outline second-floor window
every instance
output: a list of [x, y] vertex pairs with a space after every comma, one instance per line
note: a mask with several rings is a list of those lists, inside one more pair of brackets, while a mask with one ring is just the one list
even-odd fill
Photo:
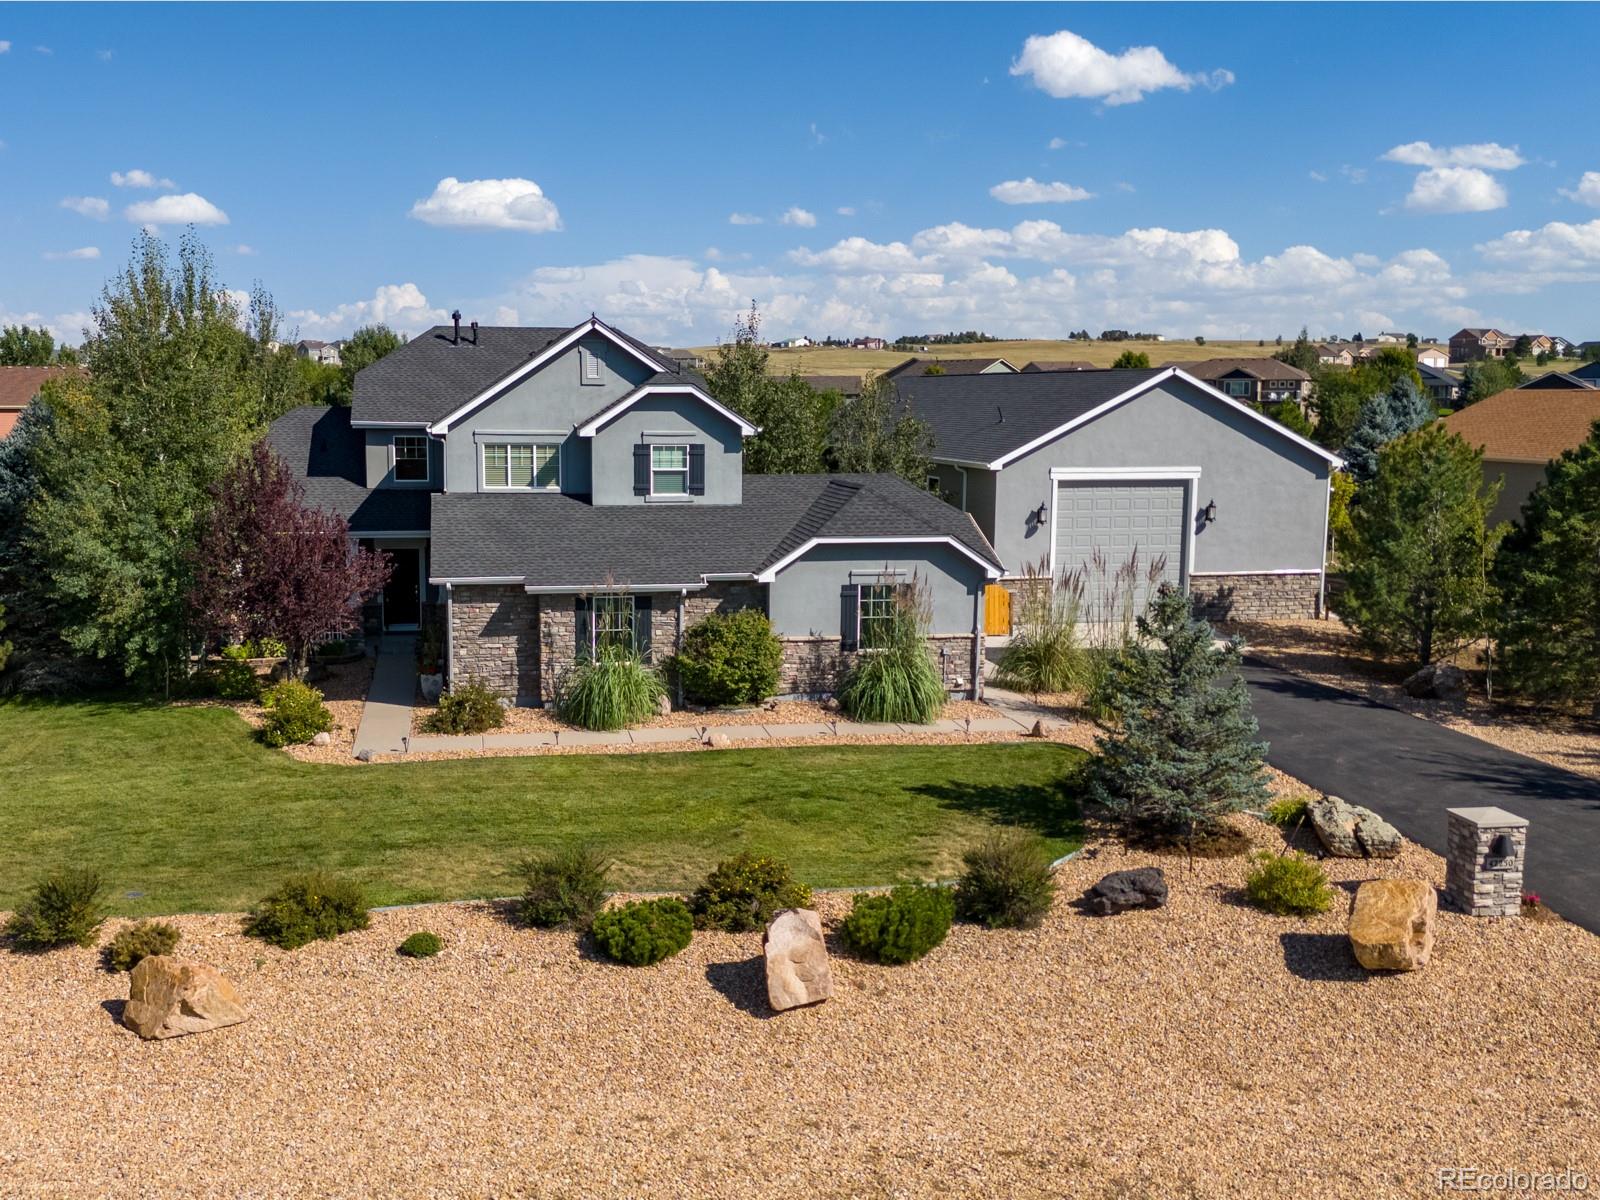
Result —
[[1251, 393], [1251, 385], [1249, 381], [1239, 380], [1226, 380], [1225, 385], [1225, 394], [1234, 397], [1248, 397]]
[[427, 482], [430, 477], [428, 439], [425, 435], [396, 435], [393, 440], [394, 477], [397, 481], [416, 482]]
[[560, 446], [552, 443], [487, 443], [482, 446], [484, 488], [491, 489], [555, 490], [559, 488]]
[[685, 445], [651, 445], [651, 495], [689, 495], [689, 447]]

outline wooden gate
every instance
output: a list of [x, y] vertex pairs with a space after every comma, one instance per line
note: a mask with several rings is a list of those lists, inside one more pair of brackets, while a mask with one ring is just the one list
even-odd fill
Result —
[[986, 587], [984, 610], [984, 627], [986, 636], [1002, 636], [1009, 635], [1011, 631], [1011, 594], [1003, 586], [991, 584]]

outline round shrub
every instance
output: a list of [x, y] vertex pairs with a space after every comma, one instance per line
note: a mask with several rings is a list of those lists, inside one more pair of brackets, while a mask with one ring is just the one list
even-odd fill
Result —
[[588, 847], [575, 846], [528, 858], [518, 866], [524, 880], [524, 890], [517, 906], [517, 915], [524, 923], [543, 928], [588, 926], [604, 903], [611, 863], [598, 852]]
[[964, 856], [965, 871], [955, 888], [956, 911], [963, 919], [982, 923], [990, 928], [1032, 928], [1038, 926], [1049, 908], [1056, 888], [1048, 854], [1041, 839], [1017, 829], [995, 831]]
[[178, 928], [166, 923], [155, 921], [140, 921], [119, 931], [106, 946], [104, 953], [105, 963], [110, 970], [122, 972], [131, 971], [146, 956], [171, 954], [182, 937]]
[[718, 864], [690, 897], [689, 904], [696, 928], [741, 932], [764, 928], [779, 909], [809, 907], [812, 897], [811, 888], [793, 879], [788, 865], [770, 857], [742, 853]]
[[263, 698], [265, 721], [261, 737], [267, 745], [280, 748], [288, 745], [310, 743], [317, 733], [330, 730], [333, 723], [331, 712], [323, 705], [323, 693], [300, 681], [286, 680], [268, 690]]
[[439, 953], [443, 946], [442, 938], [429, 931], [419, 931], [408, 936], [398, 947], [398, 953], [409, 958], [424, 958], [431, 957]]
[[782, 660], [782, 647], [767, 617], [757, 609], [742, 609], [729, 614], [714, 613], [685, 633], [682, 647], [675, 661], [685, 692], [691, 698], [706, 705], [738, 705], [758, 703], [776, 692]]
[[955, 901], [950, 888], [927, 885], [899, 885], [887, 894], [858, 896], [840, 930], [846, 945], [859, 954], [882, 963], [903, 964], [918, 960], [945, 940], [954, 917]]
[[500, 727], [505, 719], [500, 697], [485, 684], [475, 680], [453, 687], [440, 696], [437, 709], [426, 718], [423, 728], [428, 732], [442, 734], [481, 734]]
[[1281, 827], [1288, 828], [1298, 824], [1308, 813], [1309, 799], [1303, 795], [1278, 798], [1267, 806], [1266, 813], [1269, 821]]
[[597, 658], [580, 660], [566, 681], [557, 700], [557, 712], [563, 720], [584, 729], [599, 731], [619, 730], [644, 721], [655, 715], [659, 701], [667, 693], [659, 674], [632, 652], [620, 647], [602, 648]]
[[612, 959], [629, 965], [640, 966], [658, 962], [679, 952], [689, 945], [693, 931], [693, 919], [688, 909], [681, 900], [674, 897], [631, 902], [599, 913], [594, 919], [592, 933], [600, 949]]
[[370, 922], [363, 891], [359, 885], [318, 871], [292, 876], [259, 902], [246, 921], [244, 932], [287, 950], [296, 949], [314, 940], [331, 940], [343, 933], [367, 928]]
[[106, 914], [100, 902], [104, 884], [96, 871], [80, 868], [68, 868], [52, 872], [39, 881], [6, 924], [3, 931], [19, 950], [38, 951], [68, 945], [91, 946]]
[[1332, 904], [1333, 892], [1324, 869], [1314, 860], [1298, 852], [1279, 855], [1261, 852], [1252, 857], [1253, 865], [1247, 876], [1245, 888], [1246, 896], [1252, 904], [1276, 915], [1311, 915], [1327, 911]]

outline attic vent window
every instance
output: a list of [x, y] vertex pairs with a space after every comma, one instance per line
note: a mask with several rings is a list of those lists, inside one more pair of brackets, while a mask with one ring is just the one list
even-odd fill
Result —
[[580, 347], [579, 353], [580, 367], [580, 380], [583, 385], [597, 385], [603, 382], [602, 377], [602, 364], [600, 358], [593, 351], [586, 348]]

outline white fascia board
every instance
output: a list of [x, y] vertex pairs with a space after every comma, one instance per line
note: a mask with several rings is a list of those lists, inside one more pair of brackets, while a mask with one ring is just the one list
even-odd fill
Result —
[[1001, 569], [984, 559], [957, 539], [947, 536], [882, 536], [878, 537], [819, 537], [810, 539], [800, 547], [756, 575], [756, 582], [771, 584], [780, 572], [814, 548], [823, 545], [876, 545], [937, 544], [951, 547], [983, 568], [987, 578], [993, 579], [1001, 577]]
[[688, 395], [703, 402], [740, 429], [742, 436], [749, 437], [759, 432], [758, 428], [693, 384], [657, 384], [645, 383], [623, 396], [577, 429], [578, 437], [591, 438], [602, 428], [646, 396], [653, 395]]
[[351, 420], [350, 424], [352, 428], [373, 429], [416, 429], [429, 430], [429, 422], [368, 421]]
[[702, 590], [705, 586], [704, 582], [691, 583], [638, 585], [619, 583], [609, 586], [603, 584], [577, 585], [524, 585], [524, 591], [529, 594], [569, 595], [625, 594], [648, 593], [673, 593]]
[[984, 462], [937, 455], [929, 455], [929, 462], [971, 469], [992, 469], [991, 464]]
[[589, 333], [597, 333], [605, 337], [633, 358], [658, 371], [669, 370], [663, 363], [647, 355], [596, 318], [592, 317], [569, 331], [549, 347], [481, 391], [456, 410], [440, 420], [426, 426], [431, 432], [439, 436], [447, 433], [452, 425], [510, 386], [529, 375], [568, 349]]
[[1058, 467], [1050, 469], [1050, 478], [1054, 481], [1105, 481], [1140, 480], [1198, 479], [1203, 472], [1199, 466], [1152, 467]]
[[525, 577], [436, 577], [430, 576], [428, 580], [429, 584], [450, 586], [455, 585], [518, 585], [523, 583]]

